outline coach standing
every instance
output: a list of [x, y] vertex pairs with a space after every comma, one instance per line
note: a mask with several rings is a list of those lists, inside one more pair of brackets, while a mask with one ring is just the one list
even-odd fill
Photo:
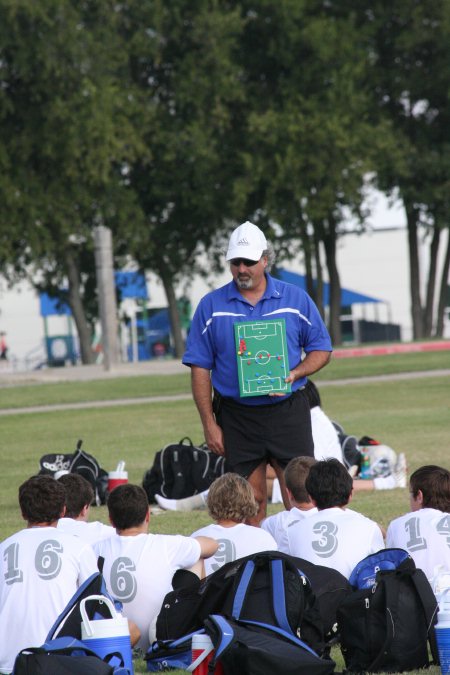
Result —
[[[248, 220], [235, 229], [231, 235], [226, 257], [233, 279], [226, 285], [205, 295], [201, 300], [194, 315], [183, 360], [184, 364], [191, 367], [192, 393], [202, 421], [206, 443], [211, 450], [226, 457], [228, 469], [248, 478], [260, 507], [253, 523], [258, 524], [266, 514], [267, 497], [266, 484], [266, 463], [272, 464], [279, 479], [286, 507], [289, 508], [284, 486], [283, 471], [290, 459], [299, 455], [314, 455], [309, 406], [308, 400], [303, 390], [307, 377], [321, 369], [329, 362], [332, 349], [330, 337], [316, 306], [306, 292], [296, 286], [272, 278], [268, 271], [273, 260], [273, 252], [261, 230]], [[293, 391], [286, 395], [274, 395], [240, 396], [234, 326], [236, 322], [279, 320], [285, 320], [289, 371], [285, 380]]]

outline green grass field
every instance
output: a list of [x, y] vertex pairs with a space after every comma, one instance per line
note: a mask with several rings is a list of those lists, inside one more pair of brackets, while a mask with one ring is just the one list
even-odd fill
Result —
[[[141, 483], [144, 472], [151, 466], [155, 452], [165, 445], [189, 435], [196, 444], [204, 440], [194, 403], [189, 399], [180, 401], [143, 403], [108, 408], [94, 407], [90, 409], [7, 415], [1, 418], [3, 471], [0, 477], [1, 540], [23, 526], [17, 506], [17, 489], [21, 482], [38, 470], [40, 456], [49, 452], [71, 452], [80, 437], [84, 442], [83, 447], [97, 458], [102, 467], [111, 471], [122, 458], [126, 461], [130, 481]], [[450, 441], [450, 376], [434, 376], [432, 371], [450, 367], [448, 351], [439, 353], [335, 360], [316, 378], [316, 382], [335, 380], [332, 386], [321, 386], [323, 409], [334, 419], [339, 421], [348, 432], [358, 436], [369, 435], [405, 453], [411, 471], [425, 463], [435, 463], [447, 466]], [[187, 375], [132, 377], [85, 383], [64, 383], [0, 388], [0, 408], [23, 407], [56, 403], [144, 397], [163, 394], [189, 392], [189, 379]], [[407, 489], [355, 494], [352, 506], [386, 526], [390, 520], [409, 508]], [[166, 512], [152, 516], [150, 527], [155, 532], [188, 534], [209, 521], [206, 512], [180, 513]], [[429, 370], [429, 376], [416, 379], [363, 382], [340, 384], [336, 380], [364, 376], [408, 372]], [[105, 507], [93, 508], [92, 518], [108, 522]], [[335, 649], [333, 653], [339, 671], [344, 666], [339, 651]], [[136, 661], [136, 673], [145, 673], [145, 664]], [[440, 668], [430, 668], [429, 675], [438, 675]], [[278, 510], [281, 506], [269, 506], [270, 513]]]

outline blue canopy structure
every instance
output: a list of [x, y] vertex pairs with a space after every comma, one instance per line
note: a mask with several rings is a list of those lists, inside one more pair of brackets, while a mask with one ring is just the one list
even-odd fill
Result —
[[129, 298], [148, 300], [148, 295], [146, 282], [144, 274], [138, 272], [116, 271], [114, 272], [116, 288], [118, 289], [120, 300], [127, 298]]
[[62, 300], [58, 298], [49, 296], [47, 293], [43, 292], [39, 294], [40, 310], [41, 316], [45, 318], [46, 317], [56, 315], [71, 315], [71, 310], [68, 304]]
[[[341, 288], [341, 307], [348, 307], [354, 304], [379, 303], [383, 303], [385, 301], [349, 289]], [[306, 276], [281, 268], [277, 268], [273, 272], [273, 276], [285, 282], [296, 285], [306, 291]], [[330, 290], [330, 285], [328, 282], [324, 282], [323, 302], [324, 306], [329, 306]]]

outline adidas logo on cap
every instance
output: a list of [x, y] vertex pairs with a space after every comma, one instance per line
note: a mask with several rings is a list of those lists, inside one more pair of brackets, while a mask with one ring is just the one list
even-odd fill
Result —
[[249, 244], [248, 240], [244, 237], [237, 242], [237, 245], [244, 245], [248, 246]]

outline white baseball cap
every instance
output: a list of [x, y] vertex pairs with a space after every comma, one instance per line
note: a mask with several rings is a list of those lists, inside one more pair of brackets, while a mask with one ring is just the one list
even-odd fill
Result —
[[228, 250], [226, 256], [227, 261], [237, 258], [245, 258], [250, 260], [257, 261], [261, 258], [263, 251], [267, 249], [267, 241], [262, 231], [255, 225], [248, 220], [235, 229], [232, 233], [229, 241]]

